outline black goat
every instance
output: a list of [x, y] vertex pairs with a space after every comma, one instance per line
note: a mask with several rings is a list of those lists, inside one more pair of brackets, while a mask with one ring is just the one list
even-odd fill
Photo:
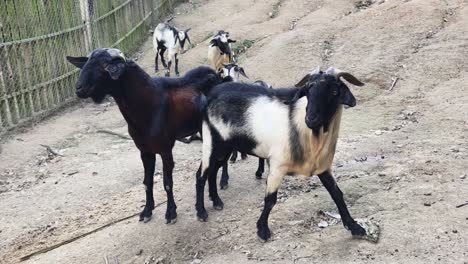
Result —
[[140, 152], [144, 168], [144, 184], [146, 188], [146, 204], [140, 215], [140, 221], [146, 222], [150, 220], [154, 208], [153, 187], [153, 180], [155, 168], [155, 154], [160, 154], [163, 164], [163, 182], [167, 197], [167, 209], [165, 217], [167, 223], [175, 223], [177, 215], [173, 192], [173, 183], [172, 174], [174, 165], [172, 150], [176, 140], [192, 134], [200, 129], [202, 114], [206, 101], [204, 93], [221, 81], [216, 72], [207, 67], [199, 67], [187, 72], [182, 78], [167, 78], [151, 77], [135, 63], [126, 59], [118, 49], [95, 49], [89, 57], [66, 57], [69, 62], [81, 69], [80, 75], [76, 87], [76, 93], [79, 98], [91, 98], [96, 102], [101, 102], [108, 94], [114, 98], [123, 116], [127, 122], [129, 133]]

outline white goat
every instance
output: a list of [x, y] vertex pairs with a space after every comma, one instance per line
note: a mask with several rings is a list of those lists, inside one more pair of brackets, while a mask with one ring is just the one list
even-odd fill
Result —
[[[188, 35], [190, 28], [186, 30], [180, 30], [168, 24], [171, 19], [159, 24], [158, 24], [154, 31], [153, 38], [153, 46], [156, 52], [155, 59], [155, 71], [158, 72], [158, 55], [160, 55], [162, 64], [166, 70], [165, 76], [170, 76], [170, 70], [173, 59], [175, 62], [175, 72], [177, 76], [179, 76], [178, 61], [178, 55], [187, 50], [191, 44], [190, 39]], [[168, 49], [168, 63], [166, 64], [164, 57], [164, 52]], [[185, 45], [185, 41], [188, 41], [190, 45]]]

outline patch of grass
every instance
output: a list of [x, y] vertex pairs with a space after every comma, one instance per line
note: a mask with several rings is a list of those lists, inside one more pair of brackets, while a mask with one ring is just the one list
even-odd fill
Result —
[[232, 49], [236, 57], [245, 52], [246, 52], [246, 50], [252, 47], [255, 41], [246, 39], [247, 40], [238, 41], [232, 44]]

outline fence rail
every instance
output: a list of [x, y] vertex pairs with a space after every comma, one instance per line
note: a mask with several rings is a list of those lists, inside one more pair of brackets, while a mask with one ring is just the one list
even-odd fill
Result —
[[0, 134], [32, 119], [44, 115], [61, 107], [74, 100], [74, 87], [79, 71], [64, 60], [66, 55], [83, 55], [98, 47], [116, 47], [128, 54], [132, 54], [147, 37], [148, 29], [170, 12], [179, 0], [17, 0], [0, 0]]

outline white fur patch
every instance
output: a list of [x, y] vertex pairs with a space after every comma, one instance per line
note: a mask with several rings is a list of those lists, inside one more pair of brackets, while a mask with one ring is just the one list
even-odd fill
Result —
[[248, 116], [249, 120], [248, 123], [252, 126], [251, 130], [251, 134], [259, 144], [253, 151], [257, 155], [264, 158], [268, 158], [277, 153], [283, 153], [284, 149], [284, 146], [289, 146], [289, 118], [288, 107], [281, 102], [264, 97], [260, 97], [251, 104], [248, 110]]
[[233, 131], [231, 124], [225, 123], [217, 116], [210, 116], [210, 120], [211, 124], [215, 127], [218, 132], [223, 140], [226, 140], [230, 138]]
[[211, 154], [212, 150], [212, 138], [209, 127], [208, 126], [206, 122], [203, 122], [202, 127], [203, 142], [202, 147], [202, 173], [208, 168]]

